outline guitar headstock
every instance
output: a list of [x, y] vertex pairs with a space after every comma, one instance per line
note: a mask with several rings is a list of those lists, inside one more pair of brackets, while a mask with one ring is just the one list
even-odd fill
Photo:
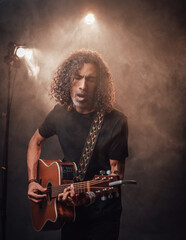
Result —
[[96, 197], [101, 197], [102, 200], [106, 200], [106, 196], [109, 196], [107, 197], [111, 198], [114, 196], [111, 194], [116, 193], [118, 193], [119, 189], [118, 186], [109, 186], [109, 183], [113, 182], [118, 181], [119, 177], [120, 176], [104, 175], [95, 175], [93, 179], [90, 182], [90, 191], [91, 191], [95, 193]]

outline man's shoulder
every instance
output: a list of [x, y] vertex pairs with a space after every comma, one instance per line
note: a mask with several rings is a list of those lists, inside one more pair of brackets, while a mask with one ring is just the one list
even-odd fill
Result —
[[63, 105], [59, 104], [57, 104], [53, 107], [52, 111], [55, 113], [66, 113], [67, 112], [67, 108]]
[[128, 123], [127, 118], [125, 114], [119, 110], [115, 108], [109, 113], [108, 113], [105, 115], [104, 124], [105, 129], [111, 132], [112, 136], [116, 136], [121, 133], [123, 136], [127, 135]]
[[51, 119], [57, 119], [61, 117], [66, 115], [67, 111], [67, 108], [66, 110], [65, 106], [58, 104], [56, 104], [48, 114], [48, 117]]
[[127, 118], [125, 114], [119, 110], [115, 108], [113, 108], [111, 112], [107, 113], [106, 116], [107, 118], [112, 119], [116, 121], [121, 120], [127, 121]]

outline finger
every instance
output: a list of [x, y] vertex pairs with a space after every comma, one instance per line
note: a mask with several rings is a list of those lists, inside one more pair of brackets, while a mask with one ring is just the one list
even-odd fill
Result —
[[42, 202], [41, 200], [32, 199], [28, 199], [31, 200], [33, 202], [38, 204]]
[[39, 203], [43, 201], [43, 199], [36, 199], [28, 195], [28, 199], [32, 201], [32, 202]]
[[64, 189], [63, 193], [69, 192], [70, 191], [70, 187], [68, 187]]
[[28, 192], [29, 195], [36, 194], [39, 196], [47, 197], [45, 196], [47, 196], [46, 193], [47, 188], [44, 188], [40, 185], [36, 183], [36, 184], [29, 185]]
[[30, 198], [28, 195], [28, 199], [35, 203], [39, 203], [43, 201], [40, 200], [37, 200], [33, 198]]
[[46, 192], [47, 188], [45, 188], [39, 184], [37, 182], [35, 186], [34, 184], [34, 189], [37, 189], [39, 192], [44, 193]]
[[70, 186], [66, 188], [65, 188], [62, 194], [61, 192], [58, 196], [58, 201], [67, 201], [67, 199], [70, 194], [71, 187]]
[[68, 197], [70, 194], [69, 190], [68, 192], [64, 192], [63, 195], [63, 201], [66, 201]]
[[63, 191], [65, 192], [59, 194], [58, 197], [59, 202], [60, 201], [64, 201], [64, 203], [67, 199], [70, 193], [68, 190], [68, 192], [66, 191], [67, 192]]
[[63, 199], [63, 193], [60, 193], [58, 196], [58, 201], [64, 200]]
[[45, 194], [43, 193], [39, 190], [35, 188], [36, 189], [29, 189], [28, 191], [28, 195], [32, 195], [35, 197], [41, 198], [39, 197], [43, 198], [47, 196], [46, 192]]
[[46, 188], [45, 188], [38, 184], [37, 187], [39, 191], [44, 192], [48, 189]]
[[71, 188], [70, 191], [70, 196], [73, 198], [75, 195], [74, 185], [72, 183], [70, 187]]
[[43, 192], [44, 191], [48, 190], [46, 189], [48, 188], [44, 187], [38, 183], [36, 182], [32, 182], [29, 184], [29, 188], [34, 188], [38, 189]]
[[67, 201], [66, 200], [70, 193], [70, 187], [66, 187], [68, 188], [65, 188], [62, 194], [64, 194], [62, 196], [64, 197], [62, 197], [63, 201]]
[[34, 189], [30, 192], [32, 193], [32, 192], [39, 195], [40, 196], [47, 196], [46, 191], [44, 192], [42, 192], [38, 189]]
[[28, 195], [29, 197], [37, 199], [42, 199], [46, 198], [46, 194], [38, 194], [33, 192], [29, 192]]

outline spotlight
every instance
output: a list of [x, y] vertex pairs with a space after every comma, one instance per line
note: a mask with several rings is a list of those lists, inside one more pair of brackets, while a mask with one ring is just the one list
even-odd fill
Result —
[[32, 57], [33, 53], [32, 49], [29, 49], [27, 48], [23, 45], [18, 45], [14, 42], [10, 42], [8, 45], [8, 54], [4, 58], [5, 63], [7, 63], [7, 64], [17, 68], [18, 67], [20, 66], [20, 59], [24, 57], [25, 60], [30, 60]]
[[95, 22], [95, 18], [93, 14], [91, 13], [89, 13], [85, 18], [85, 23], [88, 24], [93, 24]]
[[16, 56], [20, 58], [26, 57], [25, 58], [30, 60], [32, 56], [32, 50], [30, 49], [19, 46], [18, 46], [16, 50], [15, 51]]
[[8, 45], [8, 53], [4, 58], [5, 63], [6, 63], [11, 66], [16, 67], [16, 68], [20, 66], [20, 59], [18, 59], [24, 56], [24, 50], [25, 52], [24, 46], [17, 45], [15, 42], [10, 42]]
[[21, 58], [25, 56], [25, 49], [22, 47], [17, 47], [16, 51], [15, 49], [17, 57]]

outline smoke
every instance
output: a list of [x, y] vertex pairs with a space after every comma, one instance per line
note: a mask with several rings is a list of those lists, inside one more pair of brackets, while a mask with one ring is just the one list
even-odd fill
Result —
[[[88, 48], [100, 52], [110, 67], [113, 76], [116, 92], [116, 106], [127, 115], [129, 126], [129, 156], [126, 166], [126, 178], [135, 178], [139, 183], [137, 188], [125, 191], [125, 200], [124, 207], [128, 226], [125, 222], [125, 231], [132, 232], [129, 226], [133, 226], [134, 221], [140, 225], [135, 227], [140, 231], [148, 231], [138, 222], [143, 222], [151, 232], [161, 230], [165, 220], [161, 220], [161, 211], [171, 219], [181, 213], [181, 204], [172, 212], [167, 209], [174, 209], [177, 200], [173, 198], [174, 193], [182, 201], [182, 185], [180, 185], [184, 172], [184, 151], [185, 147], [184, 138], [185, 129], [184, 125], [186, 121], [184, 113], [186, 103], [185, 98], [186, 92], [185, 77], [186, 79], [185, 57], [186, 51], [184, 25], [184, 3], [180, 1], [96, 1], [92, 4], [85, 1], [46, 1], [13, 0], [11, 1], [1, 1], [0, 28], [2, 35], [1, 42], [2, 48], [0, 52], [1, 62], [6, 53], [6, 47], [9, 41], [15, 40], [19, 44], [25, 44], [28, 48], [35, 49], [31, 65], [30, 60], [22, 64], [18, 71], [15, 84], [11, 116], [10, 145], [10, 157], [17, 159], [11, 162], [10, 173], [11, 179], [22, 181], [18, 176], [26, 177], [26, 165], [25, 160], [28, 141], [36, 129], [41, 123], [48, 112], [55, 104], [48, 96], [51, 79], [58, 65], [73, 51], [80, 48]], [[61, 158], [61, 153], [55, 141], [49, 140], [43, 149], [43, 156], [51, 158]], [[3, 112], [6, 108], [6, 66], [2, 62], [1, 67], [1, 101], [0, 106]], [[88, 12], [94, 12], [96, 20], [94, 25], [86, 25], [83, 19]], [[177, 224], [168, 219], [166, 226]], [[2, 129], [6, 126], [3, 117], [1, 123]], [[157, 197], [161, 193], [162, 202]], [[127, 239], [134, 239], [129, 235]], [[32, 76], [27, 73], [29, 69]], [[172, 181], [172, 186], [167, 184]], [[156, 209], [152, 210], [155, 203]], [[17, 168], [17, 172], [12, 171]]]

